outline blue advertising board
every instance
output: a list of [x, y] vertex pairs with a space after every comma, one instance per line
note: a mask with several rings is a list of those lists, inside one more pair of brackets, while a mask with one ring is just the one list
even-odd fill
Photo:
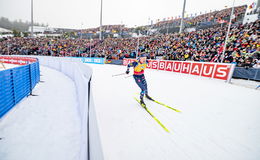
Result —
[[104, 64], [105, 60], [104, 58], [97, 58], [83, 57], [72, 57], [75, 58], [80, 58], [83, 63], [87, 63], [100, 64]]
[[17, 104], [25, 97], [32, 93], [33, 89], [40, 80], [40, 71], [38, 59], [36, 62], [21, 66], [13, 68], [0, 71], [0, 119], [10, 110]]

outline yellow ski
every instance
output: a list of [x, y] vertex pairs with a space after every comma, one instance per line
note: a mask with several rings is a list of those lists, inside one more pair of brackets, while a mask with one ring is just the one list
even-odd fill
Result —
[[137, 102], [146, 110], [157, 123], [167, 132], [169, 132], [169, 130], [155, 117], [146, 106], [146, 105], [141, 104], [139, 99], [138, 99], [135, 97], [134, 97]]
[[[150, 99], [145, 96], [147, 99], [152, 101], [156, 103], [166, 107], [177, 112], [181, 113], [181, 111], [175, 108], [171, 107], [156, 100], [151, 97], [150, 98], [152, 99]], [[135, 94], [140, 95], [138, 93]]]
[[154, 101], [156, 103], [166, 107], [173, 110], [177, 112], [182, 112], [180, 110], [173, 108], [160, 102], [153, 99], [152, 101]]

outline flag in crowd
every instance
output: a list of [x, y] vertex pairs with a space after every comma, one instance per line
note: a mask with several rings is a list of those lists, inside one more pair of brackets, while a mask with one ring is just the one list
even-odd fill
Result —
[[249, 4], [249, 9], [253, 9], [256, 5], [256, 3], [254, 1], [250, 6]]

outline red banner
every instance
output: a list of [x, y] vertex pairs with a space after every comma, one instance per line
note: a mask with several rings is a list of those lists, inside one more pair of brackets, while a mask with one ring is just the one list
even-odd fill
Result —
[[188, 62], [183, 62], [182, 67], [182, 68], [181, 72], [184, 73], [189, 74], [191, 69], [192, 64]]
[[202, 63], [192, 63], [191, 72], [190, 74], [194, 75], [198, 75], [199, 76], [201, 72], [202, 67]]
[[172, 71], [173, 69], [173, 61], [166, 61], [166, 66], [165, 70], [168, 71]]
[[0, 62], [5, 63], [13, 64], [22, 65], [26, 65], [30, 63], [36, 62], [38, 60], [35, 58], [25, 57], [21, 57], [5, 56], [0, 56]]
[[225, 80], [229, 79], [228, 78], [228, 72], [229, 74], [232, 67], [230, 66], [219, 64], [217, 64], [216, 67], [215, 72], [213, 78]]
[[182, 66], [182, 62], [174, 62], [173, 68], [173, 72], [181, 72]]
[[[197, 62], [183, 61], [174, 61], [154, 60], [148, 60], [148, 64], [147, 68], [152, 69], [162, 70], [166, 71], [182, 73], [212, 78], [217, 79], [225, 80], [229, 81], [231, 79], [235, 65], [234, 64], [218, 63]], [[124, 59], [123, 64], [126, 65], [132, 62], [136, 60], [134, 59]]]
[[216, 64], [204, 64], [203, 67], [201, 74], [201, 76], [208, 77], [212, 77], [215, 65]]

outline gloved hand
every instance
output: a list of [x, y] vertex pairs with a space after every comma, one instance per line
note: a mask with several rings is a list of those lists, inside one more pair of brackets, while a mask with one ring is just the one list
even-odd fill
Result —
[[130, 70], [129, 72], [129, 69], [127, 69], [126, 74], [129, 74]]

